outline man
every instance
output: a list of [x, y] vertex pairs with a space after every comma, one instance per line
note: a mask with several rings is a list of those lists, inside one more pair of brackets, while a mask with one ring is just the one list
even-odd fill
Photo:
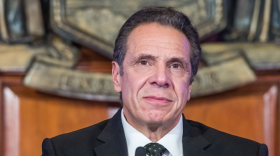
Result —
[[68, 134], [64, 134], [50, 139], [45, 139], [43, 143], [43, 156], [128, 156], [134, 156], [137, 147], [145, 147], [146, 155], [183, 156], [267, 156], [267, 149], [266, 145], [227, 134], [208, 127], [202, 124], [184, 119], [182, 112], [187, 102], [190, 98], [190, 94], [192, 87], [193, 78], [197, 72], [201, 51], [197, 31], [194, 29], [189, 20], [185, 15], [171, 8], [157, 7], [151, 7], [140, 10], [130, 17], [122, 27], [116, 40], [112, 65], [112, 73], [115, 90], [121, 93], [122, 107], [113, 118], [84, 129], [73, 132]]

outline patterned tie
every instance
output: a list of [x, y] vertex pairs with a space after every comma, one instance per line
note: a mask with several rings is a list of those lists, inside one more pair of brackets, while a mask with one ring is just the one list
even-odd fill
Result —
[[162, 156], [163, 154], [167, 149], [165, 147], [158, 143], [150, 143], [144, 146], [144, 147], [146, 150], [147, 155], [152, 156]]

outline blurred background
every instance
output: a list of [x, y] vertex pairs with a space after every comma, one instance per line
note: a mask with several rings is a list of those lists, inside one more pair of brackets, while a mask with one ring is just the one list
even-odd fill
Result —
[[42, 154], [41, 147], [43, 139], [80, 129], [110, 118], [120, 108], [119, 99], [119, 94], [114, 91], [111, 74], [111, 65], [114, 43], [118, 31], [127, 18], [140, 9], [147, 6], [170, 6], [186, 14], [190, 19], [199, 32], [203, 54], [198, 73], [193, 84], [192, 98], [187, 104], [184, 110], [185, 118], [201, 122], [216, 129], [263, 143], [268, 144], [270, 156], [280, 156], [280, 120], [279, 116], [280, 63], [280, 0], [135, 0], [0, 0], [0, 156], [37, 156]]

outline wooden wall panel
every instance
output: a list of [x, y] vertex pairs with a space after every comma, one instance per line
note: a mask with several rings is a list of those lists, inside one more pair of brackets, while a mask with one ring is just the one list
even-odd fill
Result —
[[[115, 105], [104, 102], [96, 102], [79, 100], [63, 98], [39, 93], [33, 90], [20, 85], [14, 85], [10, 86], [6, 86], [4, 89], [4, 107], [11, 110], [4, 113], [5, 123], [10, 123], [10, 126], [5, 125], [5, 129], [4, 133], [5, 137], [5, 156], [37, 156], [42, 154], [41, 149], [41, 145], [44, 138], [49, 137], [53, 137], [60, 134], [69, 132], [83, 128], [107, 119], [108, 117], [108, 107]], [[19, 132], [18, 136], [11, 138], [10, 132], [14, 133]], [[17, 151], [17, 141], [19, 147]], [[13, 148], [9, 148], [12, 144]], [[9, 118], [12, 116], [16, 118]]]
[[276, 145], [277, 139], [276, 141], [277, 136], [276, 131], [277, 133], [277, 126], [276, 122], [277, 116], [277, 109], [279, 105], [278, 97], [279, 93], [277, 85], [274, 85], [265, 93], [263, 97], [264, 107], [264, 143], [268, 146], [271, 155], [276, 155], [277, 151], [275, 150], [279, 149], [276, 147]]
[[3, 107], [4, 123], [4, 132], [5, 151], [4, 155], [7, 156], [18, 156], [19, 154], [19, 144], [20, 146], [19, 140], [19, 136], [20, 132], [19, 125], [20, 120], [19, 111], [19, 100], [17, 96], [13, 94], [11, 90], [7, 88], [5, 88], [3, 92], [4, 94], [4, 103]]
[[[5, 110], [4, 103], [5, 99], [4, 98], [4, 86], [7, 84], [21, 84], [22, 76], [20, 75], [10, 75], [8, 76], [2, 73], [0, 73], [0, 155], [3, 156], [7, 156], [3, 153], [8, 150], [5, 149], [12, 146], [13, 146], [14, 142], [13, 144], [14, 141], [6, 142], [8, 141], [7, 139], [9, 138], [5, 137], [4, 133], [6, 129], [5, 125], [7, 125], [8, 124], [4, 122], [6, 118], [4, 117], [6, 112]], [[9, 117], [13, 119], [13, 115]], [[7, 145], [10, 143], [11, 146]], [[13, 100], [13, 98], [10, 99]], [[9, 136], [14, 136], [12, 135], [11, 135]], [[10, 134], [12, 134], [11, 132]], [[13, 154], [12, 152], [11, 154]]]
[[[106, 119], [120, 106], [116, 103], [97, 102], [65, 98], [41, 93], [25, 87], [21, 85], [20, 81], [12, 78], [2, 84], [3, 93], [2, 98], [2, 119], [6, 122], [2, 125], [4, 137], [5, 151], [4, 156], [30, 156], [41, 155], [41, 144], [44, 138], [51, 137], [64, 133], [70, 132], [96, 123]], [[257, 82], [254, 84], [248, 85], [237, 89], [214, 95], [191, 99], [187, 104], [184, 110], [185, 118], [201, 122], [216, 129], [253, 140], [266, 143], [269, 147], [271, 156], [274, 156], [274, 150], [277, 143], [275, 122], [280, 122], [276, 117], [276, 111], [279, 106], [279, 100], [278, 83], [272, 82]], [[15, 120], [18, 120], [19, 126], [18, 127], [19, 137], [12, 137], [14, 132], [17, 132], [17, 126]], [[12, 146], [18, 146], [18, 151], [14, 148], [7, 148]], [[7, 126], [8, 121], [12, 121], [10, 125], [15, 127]], [[14, 114], [18, 111], [18, 115]]]
[[262, 143], [266, 143], [268, 146], [270, 151], [270, 155], [273, 156], [276, 149], [275, 145], [276, 131], [276, 115], [277, 105], [279, 105], [278, 98], [279, 94], [277, 91], [278, 84], [274, 83], [259, 83], [257, 84], [252, 84], [241, 88], [210, 96], [206, 96], [201, 98], [195, 98], [190, 100], [185, 107], [184, 112], [186, 118], [204, 123], [205, 124], [216, 129], [235, 135], [253, 140]]

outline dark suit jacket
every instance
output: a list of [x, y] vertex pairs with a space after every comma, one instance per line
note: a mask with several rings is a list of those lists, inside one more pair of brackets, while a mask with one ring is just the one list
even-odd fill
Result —
[[[121, 111], [119, 110], [114, 117], [110, 119], [89, 127], [73, 132], [67, 134], [63, 134], [53, 138], [44, 140], [42, 146], [43, 156], [127, 156], [128, 153], [125, 136], [121, 120]], [[185, 156], [268, 156], [268, 150], [266, 144], [260, 144], [256, 142], [224, 133], [204, 125], [200, 123], [184, 119], [183, 120], [183, 152]]]

